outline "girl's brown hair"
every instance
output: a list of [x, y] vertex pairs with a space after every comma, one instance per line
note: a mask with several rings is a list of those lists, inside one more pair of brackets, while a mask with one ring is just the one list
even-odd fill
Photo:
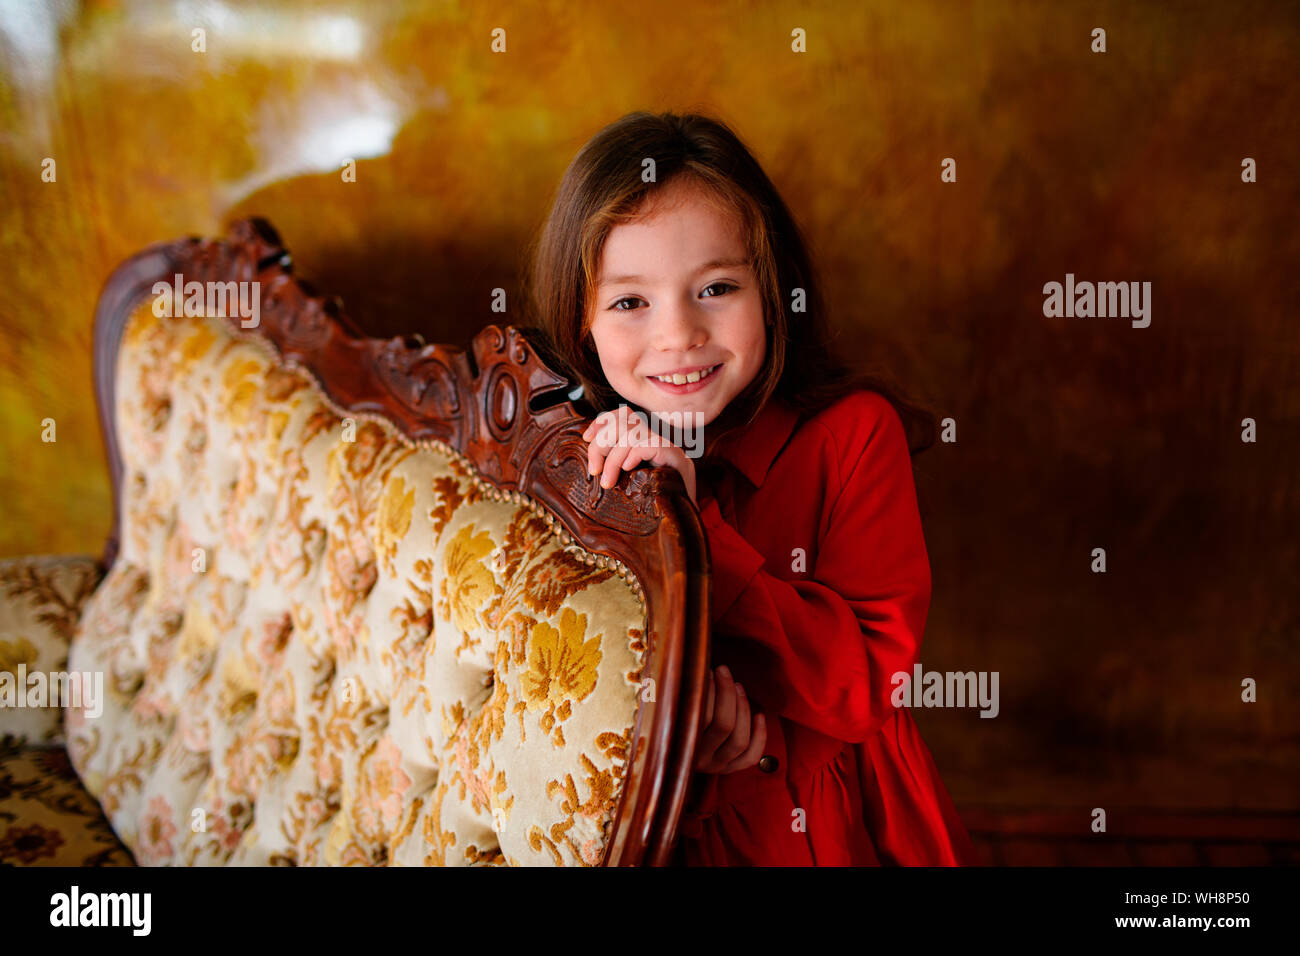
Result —
[[[548, 359], [559, 360], [583, 387], [583, 397], [596, 413], [616, 407], [622, 401], [606, 381], [589, 331], [598, 269], [605, 240], [614, 226], [637, 218], [652, 195], [680, 177], [692, 178], [721, 207], [741, 217], [762, 299], [767, 327], [767, 358], [763, 369], [710, 430], [710, 447], [721, 434], [751, 422], [768, 399], [776, 395], [801, 412], [816, 412], [852, 391], [867, 388], [883, 394], [900, 413], [913, 455], [934, 444], [935, 415], [904, 397], [890, 379], [857, 371], [834, 354], [825, 322], [821, 285], [801, 232], [778, 192], [746, 146], [723, 122], [701, 114], [650, 113], [638, 110], [606, 126], [582, 147], [563, 175], [550, 214], [533, 245], [527, 284], [535, 321], [548, 340]], [[646, 159], [654, 160], [655, 182], [642, 179]], [[802, 289], [802, 311], [794, 311], [797, 289]]]

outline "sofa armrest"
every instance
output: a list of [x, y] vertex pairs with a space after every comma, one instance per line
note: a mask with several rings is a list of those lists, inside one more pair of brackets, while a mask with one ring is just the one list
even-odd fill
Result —
[[[67, 680], [66, 669], [70, 644], [79, 622], [84, 604], [96, 588], [104, 573], [96, 558], [89, 556], [28, 556], [0, 560], [0, 738], [8, 737], [30, 745], [63, 745], [62, 709], [70, 692], [80, 692], [82, 680]], [[94, 693], [93, 683], [86, 690]]]

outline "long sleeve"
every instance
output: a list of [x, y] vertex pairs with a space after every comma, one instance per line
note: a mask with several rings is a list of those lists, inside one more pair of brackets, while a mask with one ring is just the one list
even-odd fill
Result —
[[[764, 570], [764, 557], [725, 519], [716, 497], [702, 497], [701, 513], [712, 557], [714, 626], [720, 653], [735, 640], [745, 644], [724, 658], [767, 710], [840, 740], [856, 744], [870, 739], [893, 712], [891, 676], [900, 671], [912, 674], [928, 612], [931, 580], [905, 434], [896, 413], [886, 403], [870, 404], [871, 420], [848, 436], [829, 434], [822, 469], [827, 478], [829, 516], [817, 540], [798, 543], [807, 553], [807, 571], [788, 580]], [[854, 433], [862, 435], [857, 441], [860, 451], [851, 447]]]

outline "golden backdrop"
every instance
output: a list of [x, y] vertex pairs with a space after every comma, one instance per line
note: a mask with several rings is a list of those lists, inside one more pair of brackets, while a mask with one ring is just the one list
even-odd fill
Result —
[[[369, 331], [461, 343], [490, 320], [490, 291], [500, 285], [517, 304], [523, 256], [571, 156], [599, 128], [630, 110], [705, 110], [727, 121], [751, 146], [810, 234], [845, 350], [886, 368], [957, 429], [914, 463], [936, 587], [921, 660], [927, 669], [999, 671], [1000, 716], [988, 721], [972, 710], [919, 711], [917, 716], [958, 804], [1289, 809], [1297, 806], [1298, 458], [1300, 431], [1297, 199], [1297, 14], [1294, 5], [1253, 3], [844, 2], [827, 4], [542, 2], [506, 7], [472, 3], [151, 2], [15, 3], [0, 4], [0, 332], [0, 554], [99, 551], [110, 524], [110, 494], [91, 393], [91, 318], [98, 290], [116, 263], [151, 242], [223, 231], [228, 220], [259, 213], [278, 227], [302, 275], [334, 293]], [[1152, 322], [1044, 316], [1043, 285], [1071, 273], [1080, 281], [1151, 281]], [[1258, 703], [1241, 703], [1242, 678], [1259, 681]], [[1107, 573], [1090, 571], [1095, 547], [1106, 548]], [[1245, 417], [1257, 421], [1258, 441], [1240, 440]], [[1243, 158], [1256, 160], [1257, 182], [1242, 182]], [[57, 442], [40, 441], [45, 418], [56, 420]], [[943, 159], [956, 160], [956, 182], [941, 181]], [[791, 50], [794, 29], [806, 31], [806, 53]], [[491, 50], [496, 27], [505, 29], [506, 52]], [[1106, 52], [1093, 52], [1096, 27], [1106, 29]]]

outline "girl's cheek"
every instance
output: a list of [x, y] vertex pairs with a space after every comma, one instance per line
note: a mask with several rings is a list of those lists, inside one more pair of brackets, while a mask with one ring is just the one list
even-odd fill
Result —
[[612, 357], [598, 352], [603, 374], [610, 387], [626, 401], [631, 401], [627, 394], [635, 383], [634, 379], [629, 369]]
[[765, 337], [760, 337], [756, 341], [752, 341], [746, 346], [744, 359], [745, 379], [742, 388], [746, 386], [756, 378], [762, 369], [766, 358], [766, 342]]
[[634, 372], [637, 356], [631, 343], [616, 339], [612, 341], [607, 341], [603, 350], [598, 344], [597, 351], [606, 377], [612, 385], [618, 383], [630, 384], [635, 380]]

